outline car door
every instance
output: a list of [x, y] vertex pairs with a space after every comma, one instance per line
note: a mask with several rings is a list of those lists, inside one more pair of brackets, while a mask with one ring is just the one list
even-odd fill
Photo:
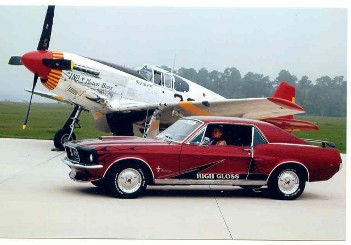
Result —
[[[247, 176], [252, 157], [251, 144], [249, 143], [245, 145], [235, 145], [229, 144], [225, 146], [210, 145], [206, 145], [202, 143], [208, 129], [203, 129], [200, 133], [182, 145], [180, 157], [180, 166], [179, 164], [180, 172], [179, 179], [188, 179], [201, 181], [202, 180], [245, 180]], [[252, 136], [252, 127], [248, 125], [247, 133], [248, 133], [247, 137], [251, 140]], [[225, 125], [228, 129], [232, 125]]]

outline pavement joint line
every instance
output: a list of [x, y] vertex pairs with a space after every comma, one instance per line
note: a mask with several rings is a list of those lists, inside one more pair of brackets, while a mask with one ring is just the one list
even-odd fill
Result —
[[35, 166], [41, 165], [50, 161], [56, 158], [57, 157], [61, 156], [64, 152], [62, 152], [57, 155], [45, 160], [34, 165], [31, 165], [26, 167], [20, 171], [16, 173], [1, 181], [0, 180], [0, 184], [2, 184], [9, 180], [25, 171], [29, 168], [31, 168]]
[[48, 159], [37, 164], [35, 165], [41, 165], [54, 159], [64, 154], [66, 152], [60, 152], [59, 154]]
[[218, 201], [210, 185], [209, 184], [209, 188], [213, 194], [213, 196], [216, 202], [216, 204], [220, 213], [224, 223], [226, 227], [228, 232], [231, 239], [234, 240], [234, 239], [229, 228], [224, 216], [222, 212]]

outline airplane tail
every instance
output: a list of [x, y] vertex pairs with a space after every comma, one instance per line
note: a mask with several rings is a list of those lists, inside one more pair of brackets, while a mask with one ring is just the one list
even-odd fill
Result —
[[295, 96], [296, 90], [295, 92], [295, 87], [294, 87], [288, 83], [284, 81], [282, 82], [281, 82], [275, 92], [273, 93], [272, 97], [284, 99], [292, 102], [295, 103]]
[[[273, 118], [270, 118], [263, 120], [269, 123], [273, 124], [285, 130], [290, 132], [295, 131], [314, 131], [319, 130], [318, 126], [310, 122], [301, 120], [294, 119], [294, 115], [287, 115], [289, 116], [285, 116]], [[280, 83], [280, 84], [272, 96], [273, 98], [282, 99], [290, 102], [295, 103], [296, 93], [295, 87], [284, 81]]]

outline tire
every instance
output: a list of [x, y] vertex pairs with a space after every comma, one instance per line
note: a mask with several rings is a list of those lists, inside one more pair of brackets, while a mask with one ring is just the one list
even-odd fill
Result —
[[306, 181], [303, 174], [293, 167], [288, 168], [281, 168], [273, 173], [269, 181], [268, 185], [268, 189], [273, 198], [284, 200], [293, 200], [298, 198], [303, 192], [305, 187]]
[[76, 140], [76, 136], [74, 132], [72, 134], [70, 139], [68, 139], [70, 131], [63, 129], [61, 129], [57, 131], [54, 137], [54, 146], [59, 150], [64, 150], [64, 143], [65, 143], [70, 140]]
[[146, 182], [145, 175], [142, 169], [136, 165], [126, 165], [128, 166], [118, 167], [113, 170], [112, 171], [107, 180], [107, 184], [110, 191], [113, 196], [121, 198], [136, 198], [144, 192], [146, 188]]
[[92, 184], [97, 187], [103, 189], [106, 187], [106, 181], [103, 179], [95, 181], [91, 181]]

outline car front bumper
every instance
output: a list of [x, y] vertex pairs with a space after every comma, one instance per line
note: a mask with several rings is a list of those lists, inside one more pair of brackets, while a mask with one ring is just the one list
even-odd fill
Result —
[[72, 180], [81, 182], [94, 181], [101, 179], [99, 178], [92, 177], [92, 176], [90, 172], [91, 170], [95, 170], [103, 168], [103, 165], [87, 165], [80, 163], [79, 163], [72, 161], [66, 157], [62, 159], [62, 161], [63, 163], [70, 167], [71, 171], [70, 170], [69, 176]]
[[62, 159], [62, 162], [72, 168], [87, 169], [98, 169], [103, 168], [103, 165], [87, 165], [80, 163], [74, 162], [69, 159], [66, 157]]

